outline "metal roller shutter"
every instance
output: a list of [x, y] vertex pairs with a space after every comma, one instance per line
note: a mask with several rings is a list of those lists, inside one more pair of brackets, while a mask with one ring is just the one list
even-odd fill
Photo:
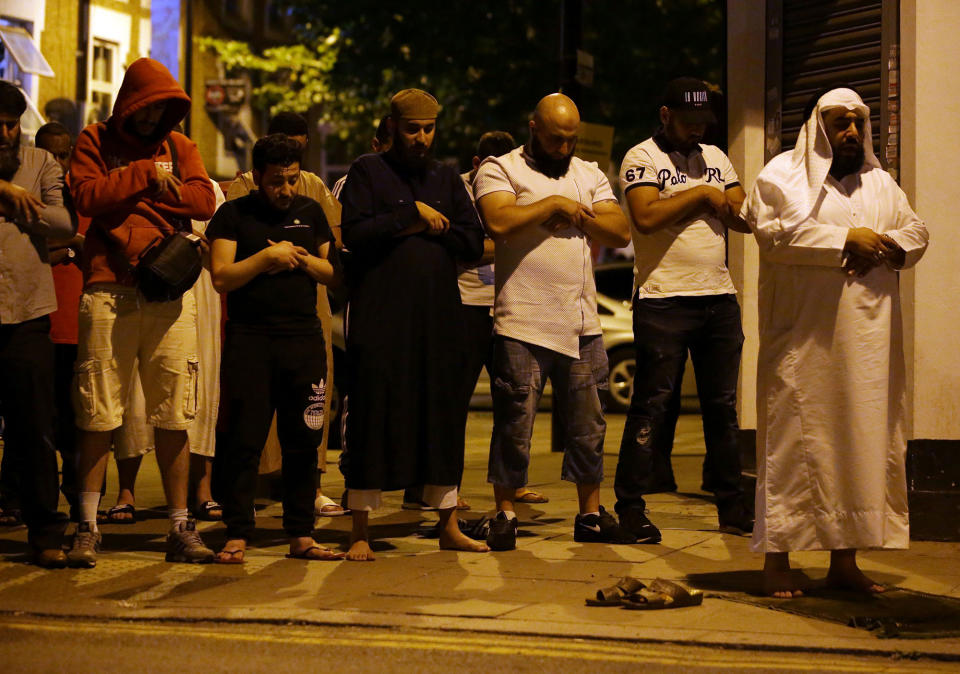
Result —
[[[778, 152], [794, 147], [803, 119], [803, 110], [810, 97], [820, 89], [845, 84], [855, 87], [870, 107], [874, 149], [894, 169], [896, 165], [897, 119], [897, 42], [898, 0], [768, 0], [767, 133], [768, 159]], [[888, 135], [893, 145], [887, 148]]]

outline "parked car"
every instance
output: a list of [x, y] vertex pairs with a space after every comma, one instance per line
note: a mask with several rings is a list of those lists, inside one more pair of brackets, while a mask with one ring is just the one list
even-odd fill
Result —
[[[606, 411], [613, 413], [625, 413], [629, 408], [635, 365], [632, 318], [633, 264], [630, 260], [599, 265], [595, 269], [598, 311], [604, 343], [608, 356], [610, 372], [610, 394]], [[339, 447], [339, 423], [340, 397], [335, 388], [345, 360], [345, 345], [343, 327], [343, 311], [338, 311], [334, 316], [333, 340], [334, 352], [334, 388], [331, 408], [330, 447]], [[477, 386], [474, 400], [489, 397], [490, 385], [487, 377], [483, 374]], [[548, 383], [544, 398], [548, 398], [550, 392]]]

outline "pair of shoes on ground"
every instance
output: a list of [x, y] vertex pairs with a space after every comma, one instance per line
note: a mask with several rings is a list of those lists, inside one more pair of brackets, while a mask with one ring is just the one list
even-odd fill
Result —
[[[191, 520], [183, 523], [177, 528], [168, 533], [166, 542], [167, 546], [166, 561], [182, 563], [211, 563], [214, 558], [214, 552], [205, 546], [197, 531], [195, 522]], [[92, 529], [89, 522], [81, 522], [74, 533], [69, 550], [66, 554], [67, 565], [76, 568], [93, 568], [96, 564], [102, 537], [100, 531]]]
[[[635, 536], [621, 527], [613, 517], [600, 505], [599, 514], [576, 515], [574, 526], [574, 541], [581, 542], [615, 544], [632, 544], [638, 541]], [[489, 521], [489, 528], [486, 539], [488, 547], [495, 551], [515, 550], [518, 527], [517, 517], [508, 518], [501, 510], [494, 519]]]
[[651, 610], [702, 605], [703, 597], [702, 591], [690, 589], [674, 581], [658, 578], [647, 585], [635, 578], [623, 577], [613, 586], [597, 590], [595, 597], [586, 598], [586, 606], [619, 606], [631, 610]]

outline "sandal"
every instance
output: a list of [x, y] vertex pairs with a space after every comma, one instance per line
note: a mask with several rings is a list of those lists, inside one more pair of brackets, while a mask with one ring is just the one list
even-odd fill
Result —
[[541, 493], [531, 490], [523, 490], [523, 493], [514, 499], [515, 502], [529, 504], [544, 504], [549, 502], [549, 498]]
[[[136, 523], [136, 513], [135, 506], [131, 504], [117, 504], [106, 511], [105, 518], [106, 523], [130, 525]], [[129, 515], [129, 517], [119, 517], [119, 515]]]
[[351, 511], [327, 496], [321, 494], [316, 497], [314, 505], [316, 516], [331, 517], [343, 516], [351, 513]]
[[[300, 552], [296, 553], [291, 552], [286, 555], [287, 558], [307, 560], [308, 561], [334, 561], [343, 559], [346, 555], [344, 552], [337, 552], [317, 545], [313, 545]], [[318, 550], [320, 554], [311, 554]]]
[[701, 605], [703, 600], [703, 593], [699, 590], [691, 590], [676, 582], [657, 578], [647, 588], [638, 592], [634, 595], [623, 600], [623, 608], [631, 610], [649, 610], [695, 606]]
[[196, 507], [194, 511], [194, 515], [197, 520], [206, 521], [222, 521], [222, 506], [217, 502], [212, 500], [208, 500]]
[[214, 556], [214, 562], [220, 564], [243, 564], [246, 550], [244, 549], [237, 549], [231, 550], [223, 549]]
[[9, 527], [16, 527], [22, 525], [23, 523], [20, 509], [11, 508], [6, 510], [0, 509], [0, 526]]
[[626, 600], [634, 597], [646, 587], [641, 581], [631, 577], [623, 577], [614, 585], [610, 587], [597, 590], [595, 598], [586, 598], [586, 606], [619, 606], [624, 604]]

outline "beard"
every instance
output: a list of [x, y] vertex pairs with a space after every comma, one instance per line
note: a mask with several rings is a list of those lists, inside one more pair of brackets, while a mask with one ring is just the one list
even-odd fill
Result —
[[432, 146], [427, 146], [420, 144], [415, 144], [409, 147], [405, 145], [402, 138], [395, 136], [393, 140], [392, 148], [400, 161], [400, 163], [410, 170], [421, 171], [432, 161], [433, 157]]
[[[840, 178], [858, 172], [864, 164], [865, 158], [865, 153], [862, 143], [856, 147], [855, 153], [848, 150], [853, 147], [852, 145], [844, 146], [834, 151], [834, 154], [830, 170], [830, 174], [836, 178]], [[849, 149], [845, 152], [840, 152], [844, 149]]]
[[553, 157], [545, 150], [535, 134], [532, 133], [530, 137], [530, 154], [534, 161], [538, 170], [549, 178], [558, 179], [564, 176], [567, 173], [573, 154], [571, 150], [571, 154], [559, 159]]
[[11, 180], [18, 170], [20, 166], [19, 150], [20, 146], [20, 137], [18, 134], [16, 138], [13, 142], [0, 146], [0, 179], [7, 181]]

